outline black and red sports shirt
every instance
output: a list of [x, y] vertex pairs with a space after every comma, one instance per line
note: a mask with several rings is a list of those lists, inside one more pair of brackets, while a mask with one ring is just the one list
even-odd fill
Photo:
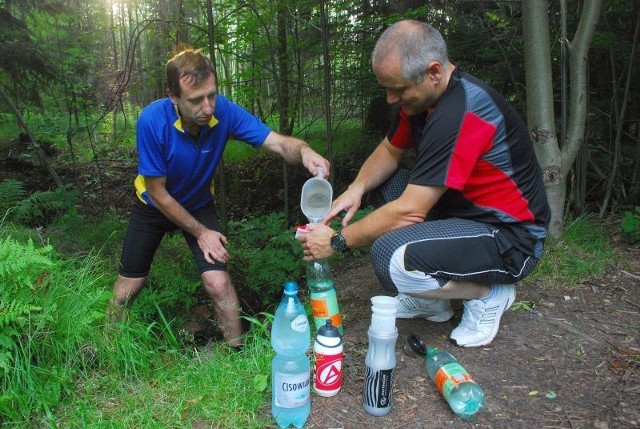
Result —
[[433, 209], [440, 215], [470, 219], [496, 225], [507, 234], [514, 245], [527, 254], [540, 257], [542, 248], [540, 242], [546, 237], [550, 214], [541, 171], [525, 124], [513, 107], [496, 91], [475, 77], [456, 69], [452, 75], [445, 93], [426, 113], [410, 117], [399, 109], [387, 136], [392, 145], [404, 149], [416, 148], [416, 161], [410, 179], [410, 184], [421, 185], [445, 186], [449, 188]]

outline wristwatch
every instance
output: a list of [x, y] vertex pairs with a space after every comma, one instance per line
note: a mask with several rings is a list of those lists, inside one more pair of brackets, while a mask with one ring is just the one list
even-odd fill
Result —
[[344, 237], [339, 230], [332, 235], [332, 236], [330, 240], [330, 245], [333, 250], [337, 252], [346, 252], [348, 249], [346, 241]]

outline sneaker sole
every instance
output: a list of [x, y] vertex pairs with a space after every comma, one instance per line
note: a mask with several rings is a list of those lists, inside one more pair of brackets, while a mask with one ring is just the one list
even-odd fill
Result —
[[509, 297], [509, 299], [497, 320], [497, 323], [495, 323], [494, 327], [490, 333], [488, 339], [479, 342], [462, 344], [455, 340], [451, 340], [457, 345], [463, 347], [479, 347], [487, 345], [491, 343], [495, 338], [499, 329], [501, 319], [504, 314], [512, 305], [515, 300], [515, 292], [514, 295]]

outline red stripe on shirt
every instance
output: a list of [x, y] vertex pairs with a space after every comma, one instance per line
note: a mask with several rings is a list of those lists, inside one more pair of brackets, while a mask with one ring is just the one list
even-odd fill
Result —
[[504, 213], [513, 218], [523, 222], [535, 222], [535, 217], [529, 207], [528, 202], [514, 181], [504, 172], [485, 160], [479, 160], [476, 164], [470, 177], [462, 191], [463, 195], [477, 206], [492, 208]]
[[493, 139], [496, 129], [494, 125], [483, 120], [473, 113], [467, 112], [461, 123], [460, 130], [452, 155], [446, 180], [445, 185], [451, 188], [459, 190], [463, 190], [467, 181], [471, 175], [475, 165], [482, 155], [490, 149], [493, 143]]
[[466, 113], [461, 126], [459, 135], [452, 156], [446, 181], [447, 186], [461, 191], [466, 198], [474, 204], [480, 207], [491, 208], [500, 211], [517, 220], [533, 222], [535, 218], [529, 208], [529, 204], [516, 184], [506, 173], [490, 163], [482, 159], [483, 155], [491, 149], [496, 129], [494, 125], [483, 120], [473, 113]]
[[408, 149], [414, 147], [414, 141], [412, 138], [412, 128], [411, 123], [408, 117], [404, 111], [400, 110], [399, 114], [400, 118], [396, 129], [390, 142], [394, 147], [401, 149]]

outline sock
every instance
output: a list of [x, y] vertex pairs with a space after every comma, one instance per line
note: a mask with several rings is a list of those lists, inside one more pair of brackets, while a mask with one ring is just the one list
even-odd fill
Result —
[[495, 286], [492, 285], [491, 292], [485, 297], [480, 299], [485, 303], [489, 301], [488, 300], [495, 294]]

